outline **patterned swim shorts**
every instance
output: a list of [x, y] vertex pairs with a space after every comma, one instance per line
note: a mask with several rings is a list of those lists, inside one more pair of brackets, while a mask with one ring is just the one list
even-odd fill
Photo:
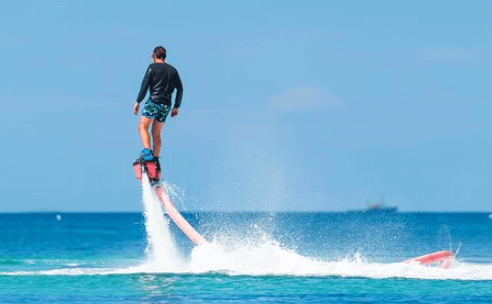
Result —
[[165, 122], [166, 118], [171, 110], [171, 106], [169, 105], [160, 104], [154, 103], [152, 99], [148, 99], [143, 109], [142, 114], [144, 116], [149, 118], [154, 119], [161, 123]]

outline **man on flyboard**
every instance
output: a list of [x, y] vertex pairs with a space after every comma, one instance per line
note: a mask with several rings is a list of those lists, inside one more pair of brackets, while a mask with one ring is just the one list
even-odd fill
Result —
[[[183, 87], [177, 70], [172, 66], [165, 62], [166, 56], [166, 48], [159, 46], [154, 49], [152, 54], [153, 62], [148, 68], [143, 79], [140, 91], [133, 109], [133, 113], [137, 116], [140, 104], [149, 89], [150, 95], [144, 106], [138, 128], [144, 149], [142, 150], [140, 158], [135, 161], [140, 163], [149, 162], [156, 162], [157, 170], [160, 171], [159, 156], [161, 148], [161, 130], [170, 111], [173, 118], [178, 115], [183, 93]], [[177, 92], [174, 105], [171, 111], [172, 101], [172, 94], [176, 88]], [[152, 134], [153, 150], [151, 147], [149, 131], [148, 130], [152, 124]]]

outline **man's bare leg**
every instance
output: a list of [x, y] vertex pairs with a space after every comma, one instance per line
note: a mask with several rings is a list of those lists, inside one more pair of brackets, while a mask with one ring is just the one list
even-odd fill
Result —
[[150, 136], [148, 130], [148, 129], [150, 125], [154, 120], [150, 118], [143, 116], [142, 116], [140, 120], [138, 128], [144, 148], [151, 149], [150, 140]]
[[159, 122], [155, 120], [154, 119], [152, 126], [152, 132], [154, 151], [153, 150], [154, 154], [155, 157], [159, 157], [160, 152], [161, 148], [161, 131], [164, 125], [164, 123]]

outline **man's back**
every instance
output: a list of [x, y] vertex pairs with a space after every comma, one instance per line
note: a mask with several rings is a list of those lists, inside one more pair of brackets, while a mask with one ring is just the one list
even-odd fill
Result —
[[172, 102], [171, 98], [175, 87], [177, 91], [176, 101], [174, 107], [177, 108], [180, 106], [182, 93], [183, 90], [181, 81], [178, 73], [176, 69], [167, 63], [152, 63], [148, 68], [142, 83], [142, 86], [136, 102], [140, 102], [145, 96], [147, 89], [150, 89], [150, 97], [154, 103], [167, 105], [171, 106]]

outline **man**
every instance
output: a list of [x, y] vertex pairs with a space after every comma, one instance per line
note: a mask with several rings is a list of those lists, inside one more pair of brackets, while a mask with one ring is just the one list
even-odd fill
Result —
[[[133, 113], [137, 116], [140, 104], [149, 89], [150, 95], [144, 106], [138, 128], [144, 148], [141, 154], [141, 159], [147, 162], [155, 160], [160, 171], [158, 158], [160, 153], [161, 145], [161, 141], [160, 134], [167, 116], [170, 111], [173, 118], [178, 115], [183, 93], [183, 88], [180, 78], [176, 69], [165, 62], [166, 56], [166, 50], [161, 46], [157, 46], [152, 53], [153, 64], [149, 65], [144, 77], [136, 102], [133, 109]], [[174, 105], [171, 111], [172, 101], [171, 102], [172, 93], [176, 87], [177, 91]], [[152, 127], [153, 151], [151, 148], [149, 131], [148, 131], [150, 124]]]

